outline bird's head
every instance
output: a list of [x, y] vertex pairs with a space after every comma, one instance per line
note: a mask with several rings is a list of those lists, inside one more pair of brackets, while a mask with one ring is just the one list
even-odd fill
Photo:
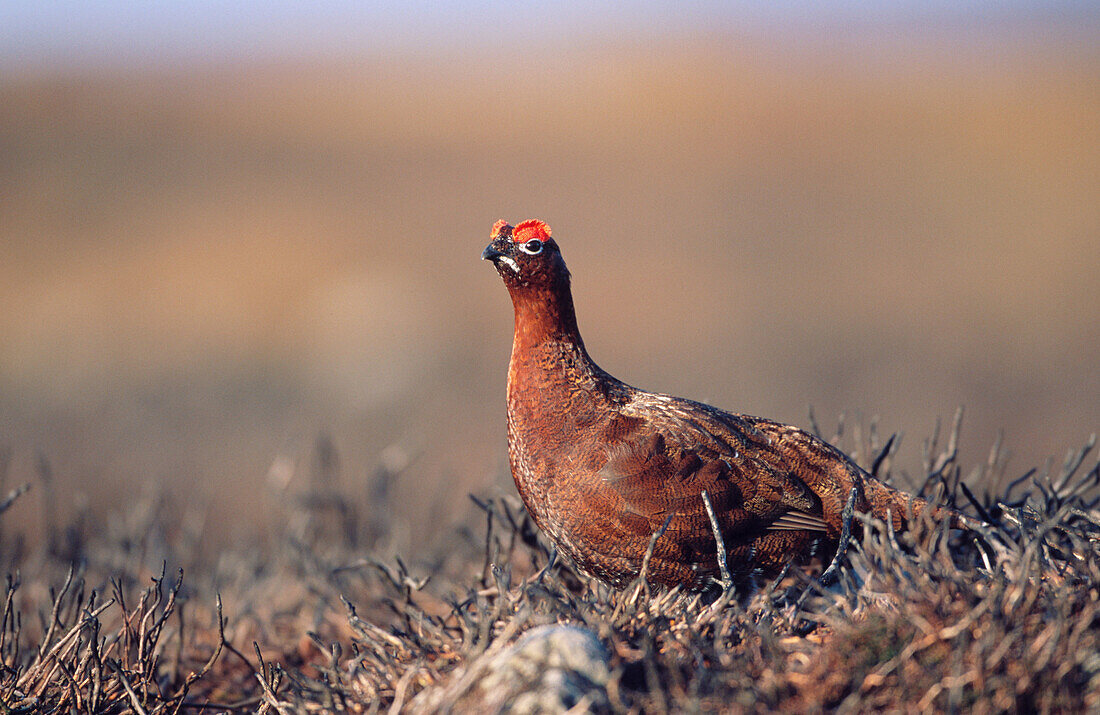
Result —
[[557, 245], [551, 237], [551, 228], [540, 220], [525, 220], [514, 227], [501, 219], [494, 224], [491, 234], [491, 241], [482, 254], [482, 259], [492, 261], [510, 291], [527, 288], [551, 288], [568, 285], [569, 274]]

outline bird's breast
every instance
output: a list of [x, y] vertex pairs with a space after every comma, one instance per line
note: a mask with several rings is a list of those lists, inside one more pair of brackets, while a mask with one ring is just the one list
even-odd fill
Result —
[[509, 381], [508, 398], [508, 432], [510, 464], [516, 487], [527, 507], [541, 527], [553, 533], [555, 524], [570, 522], [580, 507], [599, 496], [593, 491], [600, 485], [596, 474], [606, 459], [606, 448], [593, 437], [602, 434], [604, 425], [614, 418], [601, 393], [583, 381], [556, 379], [550, 376], [522, 372]]

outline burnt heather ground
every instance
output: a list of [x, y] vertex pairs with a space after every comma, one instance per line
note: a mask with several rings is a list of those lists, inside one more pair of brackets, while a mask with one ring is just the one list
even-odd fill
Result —
[[[451, 536], [451, 546], [412, 566], [380, 556], [361, 539], [386, 525], [316, 478], [309, 490], [290, 493], [271, 549], [228, 548], [191, 573], [136, 571], [135, 562], [195, 563], [200, 536], [171, 503], [135, 502], [113, 516], [113, 528], [88, 522], [65, 524], [51, 550], [18, 557], [22, 574], [9, 579], [0, 638], [0, 696], [7, 712], [371, 712], [383, 709], [428, 712], [476, 706], [494, 711], [533, 688], [544, 703], [616, 712], [709, 711], [878, 711], [887, 709], [1068, 712], [1100, 707], [1100, 468], [1090, 442], [1053, 474], [1030, 474], [1007, 484], [997, 453], [971, 476], [978, 495], [962, 484], [954, 434], [938, 443], [930, 439], [923, 488], [989, 520], [982, 534], [948, 534], [930, 522], [910, 534], [894, 535], [881, 523], [867, 523], [864, 537], [852, 550], [839, 587], [824, 592], [801, 571], [767, 584], [752, 596], [716, 591], [704, 597], [653, 591], [641, 582], [618, 594], [558, 563], [547, 569], [548, 553], [514, 499], [474, 499], [480, 518]], [[576, 680], [572, 688], [549, 688], [537, 675], [515, 685], [498, 674], [506, 645], [535, 626], [560, 623], [586, 627], [605, 651], [598, 674], [550, 660]], [[889, 446], [874, 454], [880, 475], [890, 479]]]

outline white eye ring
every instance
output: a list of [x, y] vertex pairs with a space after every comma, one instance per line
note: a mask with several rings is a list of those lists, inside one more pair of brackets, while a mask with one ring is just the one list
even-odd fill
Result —
[[532, 239], [519, 246], [522, 251], [530, 255], [537, 255], [543, 251], [543, 243], [537, 239]]

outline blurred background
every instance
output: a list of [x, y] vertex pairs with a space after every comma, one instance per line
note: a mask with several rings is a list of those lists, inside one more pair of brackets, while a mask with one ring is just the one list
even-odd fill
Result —
[[1091, 2], [700, 2], [674, 9], [652, 2], [501, 6], [496, 3], [200, 2], [167, 4], [116, 2], [0, 3], [0, 444], [11, 454], [4, 489], [25, 480], [39, 485], [4, 518], [33, 536], [53, 509], [107, 520], [135, 496], [168, 495], [189, 512], [210, 544], [262, 542], [271, 505], [322, 479], [358, 498], [395, 503], [392, 542], [415, 553], [470, 513], [469, 493], [508, 493], [503, 396], [511, 337], [511, 303], [492, 268], [478, 259], [495, 219], [549, 221], [572, 271], [582, 333], [600, 366], [631, 384], [807, 426], [809, 405], [829, 435], [837, 418], [904, 434], [895, 464], [915, 474], [936, 421], [963, 406], [962, 464], [981, 463], [1001, 430], [1013, 477], [1079, 446], [1100, 424], [1100, 14]]

